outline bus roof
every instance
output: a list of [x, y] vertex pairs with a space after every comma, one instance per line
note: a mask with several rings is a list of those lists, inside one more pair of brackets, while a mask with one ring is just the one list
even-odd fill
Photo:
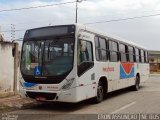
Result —
[[111, 38], [115, 40], [118, 40], [119, 41], [130, 45], [133, 46], [147, 50], [147, 48], [138, 44], [131, 41], [125, 39], [111, 34], [97, 30], [96, 30], [93, 28], [89, 27], [85, 25], [79, 24], [75, 24], [79, 29], [83, 29], [90, 32], [95, 33], [102, 36]]
[[[138, 44], [133, 42], [120, 37], [113, 35], [109, 33], [103, 32], [99, 30], [97, 30], [91, 27], [85, 26], [87, 25], [79, 24], [67, 24], [69, 25], [66, 24], [64, 25], [54, 25], [57, 26], [62, 26], [75, 25], [77, 28], [78, 26], [78, 30], [79, 29], [85, 30], [89, 32], [94, 33], [101, 36], [111, 38], [115, 40], [119, 41], [123, 43], [128, 44], [132, 46], [133, 46], [143, 49], [147, 50], [147, 48]], [[53, 27], [55, 26], [48, 26], [47, 27], [43, 27], [31, 29], [28, 30], [40, 29], [41, 28]]]

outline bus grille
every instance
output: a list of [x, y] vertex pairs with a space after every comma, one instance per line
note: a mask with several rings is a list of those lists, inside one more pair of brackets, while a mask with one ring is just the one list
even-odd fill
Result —
[[53, 100], [56, 96], [58, 94], [54, 93], [49, 93], [35, 92], [26, 92], [28, 97], [35, 99], [38, 97], [43, 97], [47, 99], [48, 100]]

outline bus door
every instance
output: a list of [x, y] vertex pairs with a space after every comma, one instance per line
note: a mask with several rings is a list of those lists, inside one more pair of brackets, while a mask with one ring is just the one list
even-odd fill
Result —
[[93, 58], [93, 47], [92, 43], [90, 39], [94, 38], [93, 39], [95, 38], [91, 36], [93, 35], [88, 34], [90, 35], [86, 34], [88, 33], [81, 33], [81, 35], [78, 39], [77, 50], [77, 64], [79, 65], [77, 65], [79, 80], [79, 84], [91, 84], [92, 80], [91, 81], [92, 77], [93, 72], [94, 74], [93, 70], [90, 69], [92, 69], [94, 65]]

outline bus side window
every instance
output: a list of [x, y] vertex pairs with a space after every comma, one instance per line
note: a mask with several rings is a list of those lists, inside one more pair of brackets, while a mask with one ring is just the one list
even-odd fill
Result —
[[107, 51], [108, 48], [107, 47], [108, 43], [105, 38], [99, 37], [96, 36], [95, 39], [96, 54], [96, 56], [97, 61], [107, 61], [108, 57], [108, 49]]
[[144, 53], [144, 52], [145, 51], [141, 50], [141, 62], [144, 63], [145, 62], [144, 58], [145, 60], [144, 56], [145, 58]]
[[139, 62], [142, 62], [141, 55], [141, 51], [142, 50], [138, 49], [139, 53]]
[[129, 58], [130, 62], [134, 62], [134, 48], [132, 46], [128, 46], [128, 48]]
[[110, 57], [110, 61], [113, 62], [117, 62], [119, 58], [118, 55], [119, 54], [118, 49], [118, 43], [114, 41], [111, 41], [110, 39], [109, 44]]
[[136, 47], [135, 49], [136, 61], [137, 63], [140, 62], [139, 53], [139, 51]]
[[119, 46], [119, 50], [121, 58], [121, 62], [127, 62], [128, 58], [127, 59], [127, 54], [128, 54], [126, 50], [127, 50], [126, 45], [120, 43]]
[[146, 57], [146, 63], [150, 62], [148, 60], [148, 53], [149, 52], [145, 51]]
[[146, 52], [144, 51], [143, 50], [144, 54], [144, 63], [146, 63]]
[[134, 56], [133, 54], [134, 60], [135, 63], [136, 61], [136, 52], [134, 46], [133, 48], [133, 52]]

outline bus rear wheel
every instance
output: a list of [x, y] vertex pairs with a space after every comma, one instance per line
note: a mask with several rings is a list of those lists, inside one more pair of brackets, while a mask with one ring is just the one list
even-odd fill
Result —
[[103, 85], [101, 81], [99, 81], [97, 89], [97, 94], [95, 98], [94, 97], [94, 102], [97, 103], [99, 103], [103, 101], [104, 97], [104, 90]]
[[137, 74], [135, 84], [133, 87], [133, 90], [136, 91], [138, 91], [140, 87], [140, 78]]

